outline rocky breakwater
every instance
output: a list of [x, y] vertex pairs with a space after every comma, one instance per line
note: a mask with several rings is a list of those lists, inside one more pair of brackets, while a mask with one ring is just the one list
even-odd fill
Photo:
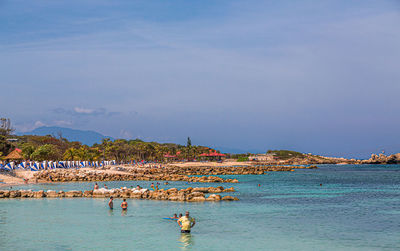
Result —
[[117, 171], [95, 170], [66, 169], [65, 169], [55, 169], [51, 170], [43, 170], [38, 172], [33, 175], [38, 180], [44, 182], [60, 182], [83, 181], [112, 181], [135, 180], [144, 180], [148, 181], [153, 180], [178, 181], [210, 183], [238, 183], [238, 180], [234, 179], [224, 179], [219, 177], [213, 176], [194, 177], [190, 177], [186, 175], [163, 173], [148, 173], [144, 172], [132, 173]]
[[52, 198], [77, 198], [81, 197], [92, 198], [106, 198], [110, 197], [119, 198], [144, 199], [153, 200], [162, 200], [177, 201], [194, 202], [217, 201], [235, 201], [240, 200], [236, 197], [230, 196], [222, 196], [217, 193], [226, 193], [236, 191], [233, 187], [224, 189], [226, 188], [221, 186], [217, 187], [199, 187], [182, 189], [172, 188], [167, 190], [163, 189], [158, 190], [138, 189], [134, 188], [134, 189], [123, 188], [117, 189], [103, 189], [105, 188], [81, 192], [83, 191], [58, 191], [50, 190], [46, 191], [18, 190], [0, 190], [0, 198], [45, 198], [43, 197]]
[[[276, 166], [266, 165], [261, 163], [256, 165], [251, 166], [247, 165], [241, 166], [226, 166], [222, 167], [208, 166], [207, 165], [201, 166], [176, 166], [172, 164], [169, 165], [165, 168], [149, 168], [133, 169], [129, 171], [129, 169], [124, 169], [134, 174], [149, 175], [162, 175], [167, 173], [170, 175], [183, 175], [187, 176], [194, 175], [262, 175], [267, 172], [286, 171], [291, 171], [300, 167], [294, 166]], [[311, 168], [309, 169], [318, 168], [315, 166], [306, 166], [302, 168]]]

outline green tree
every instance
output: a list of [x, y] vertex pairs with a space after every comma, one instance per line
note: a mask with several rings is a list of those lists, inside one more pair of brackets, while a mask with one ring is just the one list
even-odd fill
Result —
[[25, 143], [23, 144], [22, 144], [21, 148], [23, 156], [26, 159], [31, 159], [32, 154], [34, 153], [36, 149], [35, 146], [30, 143]]
[[71, 160], [71, 161], [75, 160], [75, 156], [77, 156], [77, 149], [76, 149], [72, 147], [70, 148], [69, 148], [64, 152], [63, 157], [64, 160]]
[[36, 149], [31, 155], [31, 157], [32, 159], [37, 161], [52, 160], [58, 160], [60, 156], [60, 152], [59, 151], [55, 145], [47, 144], [45, 144]]
[[189, 160], [191, 157], [191, 153], [192, 145], [190, 137], [187, 138], [186, 154], [186, 158]]

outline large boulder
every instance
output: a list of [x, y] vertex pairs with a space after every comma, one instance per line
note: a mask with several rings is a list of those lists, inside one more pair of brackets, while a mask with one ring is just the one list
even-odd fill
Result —
[[217, 187], [209, 187], [208, 190], [209, 193], [219, 193], [223, 192], [224, 188], [221, 186]]
[[39, 190], [41, 191], [37, 191], [33, 192], [33, 197], [36, 198], [41, 198], [46, 197], [46, 195], [43, 190]]
[[226, 192], [235, 192], [235, 191], [234, 187], [231, 187], [223, 190], [224, 194]]
[[46, 197], [50, 198], [54, 198], [58, 197], [58, 192], [53, 190], [48, 190], [46, 193]]
[[203, 196], [195, 196], [197, 197], [193, 197], [187, 201], [191, 202], [202, 202], [206, 201], [206, 198]]
[[230, 196], [226, 196], [222, 197], [222, 200], [225, 201], [231, 201], [238, 200], [238, 198]]
[[173, 194], [178, 193], [178, 189], [176, 188], [170, 188], [172, 189], [168, 189], [166, 192], [169, 194]]
[[83, 197], [92, 197], [93, 195], [93, 191], [89, 190], [83, 192]]
[[34, 195], [34, 193], [30, 190], [21, 190], [21, 197], [28, 198], [32, 198]]
[[21, 196], [21, 192], [18, 190], [11, 190], [9, 193], [9, 198], [16, 198]]
[[207, 193], [209, 192], [209, 188], [205, 187], [197, 187], [193, 188], [192, 192], [196, 192]]
[[10, 191], [6, 190], [0, 190], [0, 198], [8, 198], [10, 195]]
[[221, 196], [216, 194], [211, 194], [207, 199], [206, 197], [206, 201], [219, 201], [221, 200]]
[[188, 200], [189, 200], [194, 197], [205, 197], [204, 193], [200, 192], [193, 192], [187, 195]]
[[68, 191], [66, 192], [65, 193], [65, 197], [70, 197], [68, 198], [75, 197], [82, 197], [83, 195], [82, 191]]

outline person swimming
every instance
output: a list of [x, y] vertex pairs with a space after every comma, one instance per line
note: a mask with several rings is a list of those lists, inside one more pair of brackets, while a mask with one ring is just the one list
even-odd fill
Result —
[[107, 189], [108, 189], [108, 187], [105, 183], [104, 185], [104, 188]]
[[123, 203], [122, 201], [121, 206], [122, 210], [127, 210], [128, 206], [128, 202], [127, 204], [126, 199], [123, 199]]
[[99, 188], [99, 187], [97, 183], [95, 183], [94, 190], [100, 189]]
[[174, 219], [178, 220], [180, 218], [176, 215], [178, 214], [174, 214], [172, 218], [171, 216], [171, 219]]

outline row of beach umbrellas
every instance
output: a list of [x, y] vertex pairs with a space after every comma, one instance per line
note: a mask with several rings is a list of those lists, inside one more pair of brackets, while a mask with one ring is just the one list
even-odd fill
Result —
[[9, 171], [18, 169], [36, 171], [48, 169], [65, 168], [72, 168], [95, 167], [99, 167], [111, 165], [116, 165], [116, 160], [110, 161], [100, 161], [102, 162], [96, 161], [54, 161], [32, 162], [22, 162], [19, 164], [13, 163], [15, 162], [10, 162], [6, 164], [0, 164], [0, 169], [7, 170]]

